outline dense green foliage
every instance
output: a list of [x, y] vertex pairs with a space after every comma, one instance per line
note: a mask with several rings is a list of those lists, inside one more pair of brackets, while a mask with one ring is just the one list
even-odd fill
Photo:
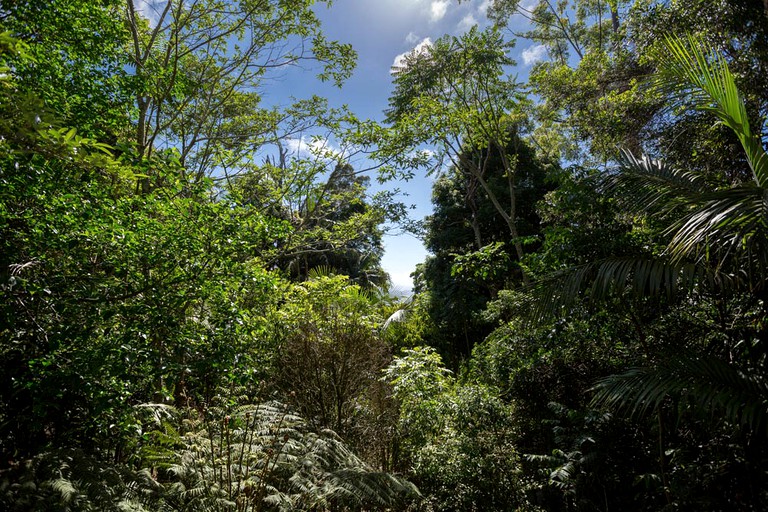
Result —
[[[166, 23], [147, 23], [130, 2], [3, 2], [2, 17], [10, 31], [2, 34], [0, 217], [2, 267], [0, 441], [3, 509], [15, 510], [251, 510], [301, 508], [390, 507], [413, 500], [418, 491], [404, 480], [379, 471], [350, 452], [351, 434], [343, 440], [327, 428], [348, 432], [348, 421], [321, 422], [311, 406], [295, 408], [309, 417], [306, 422], [278, 404], [248, 406], [275, 395], [287, 404], [295, 394], [274, 379], [289, 372], [278, 351], [292, 343], [289, 334], [313, 305], [299, 300], [304, 288], [289, 279], [309, 279], [308, 270], [321, 263], [367, 284], [383, 282], [379, 267], [382, 212], [397, 206], [368, 198], [364, 184], [343, 161], [324, 177], [319, 160], [288, 162], [274, 172], [305, 169], [305, 190], [289, 196], [276, 184], [257, 199], [230, 171], [241, 160], [243, 183], [258, 169], [255, 152], [278, 140], [262, 136], [282, 129], [272, 121], [292, 118], [308, 127], [327, 105], [313, 98], [282, 113], [256, 109], [265, 70], [309, 57], [327, 64], [322, 79], [343, 79], [355, 62], [347, 47], [323, 39], [310, 2], [232, 2], [223, 12], [212, 2], [167, 2]], [[382, 358], [388, 351], [376, 337], [365, 306], [372, 302], [361, 293], [357, 307], [366, 320], [338, 325], [332, 335], [347, 335], [353, 344], [380, 343]], [[305, 265], [299, 276], [276, 265], [303, 251], [326, 257]], [[303, 192], [310, 203], [301, 214], [310, 220], [299, 224], [279, 213]], [[360, 382], [374, 381], [386, 360], [380, 358], [343, 399], [356, 400], [369, 391]], [[306, 54], [278, 54], [288, 38], [306, 38]], [[234, 54], [226, 49], [231, 37], [247, 38], [254, 46]], [[351, 286], [341, 277], [333, 281], [337, 289]]]
[[[131, 0], [0, 1], [0, 191], [0, 508], [7, 510], [235, 511], [278, 510], [568, 511], [761, 510], [768, 508], [768, 154], [766, 150], [768, 9], [761, 0], [592, 0], [490, 1], [491, 28], [444, 37], [405, 58], [393, 74], [394, 86], [385, 124], [362, 120], [316, 96], [279, 109], [261, 105], [272, 71], [305, 60], [315, 61], [319, 79], [341, 84], [355, 66], [352, 47], [325, 38], [311, 0], [156, 1], [156, 18], [146, 19]], [[381, 259], [386, 223], [408, 222], [392, 193], [370, 194], [368, 169], [351, 166], [350, 154], [366, 151], [382, 179], [421, 172], [434, 175], [434, 212], [422, 226], [429, 257], [415, 272], [415, 294], [405, 302], [389, 297]], [[526, 86], [514, 82], [513, 35], [544, 46], [549, 57], [535, 65]], [[315, 135], [307, 150], [292, 154], [285, 149], [297, 132]], [[527, 33], [515, 35], [505, 29], [519, 13], [531, 21]]]
[[[506, 502], [504, 509], [587, 510], [758, 510], [766, 507], [766, 387], [764, 334], [765, 213], [763, 195], [765, 93], [753, 71], [764, 66], [766, 11], [761, 2], [534, 2], [496, 0], [490, 12], [501, 27], [516, 13], [532, 20], [530, 31], [520, 35], [545, 46], [550, 58], [536, 65], [529, 83], [538, 103], [514, 102], [508, 118], [515, 119], [527, 112], [532, 122], [520, 124], [524, 139], [535, 145], [540, 161], [557, 158], [568, 165], [564, 172], [548, 172], [555, 189], [541, 186], [535, 209], [538, 239], [522, 255], [508, 245], [489, 245], [472, 254], [472, 229], [471, 185], [458, 166], [435, 182], [435, 221], [426, 224], [432, 256], [420, 271], [409, 339], [436, 346], [459, 372], [455, 394], [481, 388], [510, 407], [503, 413], [513, 432], [505, 475], [518, 472], [516, 502]], [[457, 454], [440, 450], [440, 467], [422, 463], [432, 441], [416, 436], [413, 465], [420, 488], [440, 510], [495, 506], [490, 496], [465, 503], [440, 501], [442, 485], [458, 490], [457, 481], [470, 482], [476, 474], [466, 468], [461, 479], [447, 471]], [[460, 405], [440, 410], [440, 399], [417, 406], [430, 422], [415, 429], [424, 434], [431, 425], [449, 425]], [[475, 117], [457, 115], [447, 133], [471, 144]], [[431, 80], [428, 51], [414, 56], [406, 76]], [[517, 259], [535, 283], [530, 287], [516, 286], [509, 264]], [[491, 294], [466, 277], [490, 277], [506, 267]], [[440, 441], [469, 456], [473, 449], [462, 442], [463, 431]], [[480, 202], [499, 226], [505, 221], [488, 197]], [[438, 300], [453, 305], [440, 316], [433, 309]], [[507, 244], [515, 239], [501, 233], [491, 240]], [[443, 332], [446, 320], [465, 326]], [[444, 101], [447, 96], [436, 87], [433, 101]], [[412, 400], [403, 398], [404, 413], [414, 408]], [[462, 342], [445, 345], [445, 336], [455, 336]], [[422, 374], [421, 364], [412, 363], [414, 376]], [[455, 42], [452, 49], [458, 56], [465, 47]]]

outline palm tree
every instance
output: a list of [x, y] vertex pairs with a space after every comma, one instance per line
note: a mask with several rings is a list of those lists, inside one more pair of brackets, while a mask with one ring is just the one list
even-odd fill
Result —
[[[668, 37], [663, 43], [668, 59], [661, 67], [654, 83], [655, 88], [679, 100], [686, 98], [698, 109], [712, 114], [735, 134], [744, 150], [744, 157], [751, 171], [751, 178], [733, 186], [715, 187], [697, 173], [674, 168], [644, 155], [639, 157], [623, 151], [618, 170], [604, 178], [604, 186], [618, 194], [633, 213], [655, 214], [669, 223], [663, 233], [669, 241], [660, 257], [618, 259], [595, 262], [561, 273], [538, 284], [535, 317], [554, 314], [570, 304], [587, 288], [591, 300], [601, 300], [614, 291], [631, 289], [638, 296], [666, 296], [673, 298], [685, 291], [704, 288], [718, 294], [749, 293], [763, 309], [763, 317], [768, 311], [768, 156], [759, 136], [752, 132], [744, 101], [724, 58], [715, 52], [703, 50], [704, 45], [698, 39]], [[746, 424], [753, 430], [768, 428], [768, 377], [762, 366], [768, 350], [764, 346], [758, 362], [736, 364], [703, 354], [677, 354], [652, 367], [633, 369], [623, 374], [608, 377], [597, 384], [594, 404], [611, 406], [634, 413], [655, 409], [671, 394], [684, 393], [700, 406], [721, 410], [729, 422]]]

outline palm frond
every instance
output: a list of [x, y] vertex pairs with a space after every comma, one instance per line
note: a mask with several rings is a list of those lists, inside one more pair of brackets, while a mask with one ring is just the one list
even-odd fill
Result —
[[670, 261], [669, 259], [648, 257], [638, 258], [612, 258], [589, 263], [563, 270], [537, 282], [532, 288], [533, 308], [528, 314], [530, 319], [536, 321], [560, 316], [579, 299], [584, 297], [591, 303], [596, 303], [604, 300], [610, 296], [630, 290], [635, 297], [665, 296], [672, 301], [680, 292], [693, 290], [698, 284], [704, 284], [710, 287], [737, 288], [738, 283], [734, 276], [704, 266], [691, 263]]
[[686, 206], [708, 190], [705, 180], [695, 173], [674, 168], [660, 160], [653, 159], [646, 155], [637, 157], [627, 150], [621, 150], [618, 171], [608, 174], [601, 179], [601, 186], [606, 191], [615, 193], [628, 210], [638, 213], [669, 213], [674, 210]]
[[715, 191], [702, 195], [700, 206], [683, 216], [667, 230], [672, 236], [666, 252], [676, 261], [693, 258], [699, 260], [708, 259], [716, 262], [719, 268], [741, 268], [747, 272], [750, 282], [761, 284], [768, 276], [768, 194], [766, 190], [752, 185], [745, 185], [723, 190]]
[[311, 268], [307, 273], [307, 279], [320, 279], [334, 276], [338, 274], [338, 270], [332, 266], [327, 264], [323, 264]]
[[760, 138], [751, 131], [744, 101], [740, 94], [724, 57], [718, 53], [705, 51], [706, 45], [696, 37], [690, 35], [684, 38], [670, 36], [665, 38], [664, 47], [670, 58], [662, 60], [662, 65], [656, 83], [659, 88], [676, 93], [678, 97], [693, 99], [695, 108], [715, 114], [718, 120], [733, 130], [744, 148], [748, 162], [752, 170], [755, 184], [761, 187], [768, 185], [768, 155], [762, 145]]
[[691, 172], [674, 169], [661, 162], [645, 156], [637, 157], [626, 151], [622, 152], [619, 170], [603, 179], [606, 189], [617, 191], [630, 211], [671, 213], [676, 210], [681, 216], [665, 230], [671, 240], [665, 252], [673, 266], [692, 261], [716, 268], [717, 273], [741, 274], [753, 287], [762, 288], [768, 276], [768, 157], [759, 138], [751, 132], [745, 105], [724, 57], [717, 52], [707, 50], [703, 42], [693, 36], [665, 38], [663, 45], [667, 55], [660, 60], [661, 64], [654, 86], [682, 100], [693, 103], [694, 108], [711, 113], [734, 132], [741, 142], [753, 172], [754, 181], [727, 189], [708, 190], [705, 180]]
[[596, 392], [592, 402], [593, 406], [613, 408], [630, 416], [639, 416], [659, 408], [668, 397], [677, 396], [685, 397], [701, 409], [720, 412], [722, 418], [732, 423], [746, 425], [753, 430], [768, 429], [768, 382], [761, 372], [742, 370], [715, 357], [687, 355], [670, 356], [652, 368], [634, 368], [622, 374], [610, 376], [598, 382], [594, 388]]
[[382, 331], [386, 331], [392, 324], [396, 324], [405, 322], [409, 315], [409, 309], [402, 308], [393, 312], [387, 319], [384, 323], [382, 327]]

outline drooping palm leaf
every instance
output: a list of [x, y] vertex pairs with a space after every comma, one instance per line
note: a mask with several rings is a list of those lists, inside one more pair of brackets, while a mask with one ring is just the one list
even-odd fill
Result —
[[745, 106], [724, 58], [716, 53], [705, 51], [702, 42], [692, 37], [678, 38], [668, 37], [664, 43], [667, 54], [655, 84], [664, 91], [693, 102], [695, 107], [714, 114], [720, 121], [731, 128], [742, 143], [754, 175], [754, 181], [727, 189], [711, 189], [703, 178], [690, 171], [671, 168], [663, 162], [646, 156], [637, 157], [626, 151], [621, 154], [619, 170], [603, 177], [604, 190], [615, 193], [630, 212], [669, 215], [674, 219], [665, 231], [670, 240], [663, 258], [613, 259], [588, 264], [555, 274], [537, 284], [535, 318], [554, 315], [587, 292], [591, 300], [602, 300], [610, 293], [630, 286], [637, 295], [674, 295], [681, 286], [691, 288], [701, 282], [728, 288], [760, 289], [768, 280], [768, 191], [763, 187], [768, 181], [768, 157], [759, 139], [751, 133]]
[[[535, 306], [532, 317], [536, 320], [557, 315], [579, 298], [587, 296], [591, 302], [599, 302], [615, 292], [622, 293], [629, 287], [635, 296], [665, 296], [672, 300], [682, 290], [692, 290], [697, 284], [730, 289], [739, 286], [739, 276], [729, 275], [721, 268], [695, 264], [695, 259], [665, 256], [661, 257], [610, 258], [560, 271], [536, 283], [534, 287]], [[678, 218], [696, 210], [709, 190], [704, 179], [691, 172], [678, 170], [645, 155], [638, 157], [623, 150], [618, 171], [603, 176], [600, 186], [606, 191], [616, 194], [629, 212], [668, 215]], [[674, 235], [674, 230], [669, 231], [670, 236]]]
[[603, 185], [607, 191], [615, 192], [629, 211], [657, 214], [676, 214], [677, 218], [665, 231], [670, 238], [666, 253], [674, 263], [695, 261], [716, 267], [722, 271], [742, 268], [746, 277], [753, 283], [763, 283], [768, 275], [768, 195], [765, 189], [749, 183], [722, 190], [711, 190], [701, 178], [690, 172], [671, 169], [662, 162], [644, 156], [638, 158], [628, 152], [623, 152], [620, 170], [604, 178]]
[[741, 269], [755, 288], [761, 288], [768, 277], [768, 193], [765, 189], [750, 184], [729, 189], [702, 194], [699, 206], [682, 217], [671, 226], [668, 231], [671, 236], [667, 251], [674, 261], [679, 261], [695, 259], [701, 261], [708, 260], [721, 269]]
[[708, 190], [705, 180], [695, 173], [671, 167], [662, 160], [653, 159], [646, 155], [637, 157], [627, 150], [622, 150], [619, 159], [619, 167], [617, 171], [606, 175], [601, 179], [601, 188], [617, 196], [625, 208], [634, 213], [656, 213], [669, 214], [681, 208], [686, 208]]
[[[670, 168], [662, 162], [643, 156], [638, 158], [627, 152], [622, 153], [619, 169], [604, 179], [605, 189], [618, 195], [630, 213], [664, 214], [671, 221], [664, 233], [670, 238], [662, 258], [617, 259], [595, 262], [559, 273], [537, 284], [535, 317], [554, 316], [580, 297], [587, 297], [592, 301], [602, 300], [610, 294], [630, 289], [638, 296], [674, 296], [680, 290], [703, 285], [712, 290], [741, 290], [753, 292], [765, 288], [768, 277], [768, 157], [759, 138], [751, 132], [745, 107], [724, 58], [712, 52], [705, 51], [700, 41], [690, 37], [686, 39], [666, 38], [665, 45], [669, 57], [662, 67], [656, 85], [692, 102], [695, 108], [712, 113], [735, 133], [742, 145], [753, 174], [753, 180], [727, 189], [713, 187], [692, 172]], [[753, 431], [768, 432], [768, 377], [763, 368], [742, 368], [716, 357], [686, 354], [669, 356], [652, 368], [637, 368], [604, 379], [596, 384], [593, 404], [639, 416], [657, 408], [669, 397], [679, 397], [698, 410], [717, 412], [725, 421], [746, 426]]]
[[685, 354], [670, 356], [652, 368], [634, 368], [622, 374], [610, 376], [598, 382], [594, 388], [596, 392], [592, 402], [593, 406], [606, 407], [625, 412], [632, 416], [638, 416], [657, 409], [668, 397], [679, 396], [688, 400], [701, 409], [719, 413], [726, 421], [736, 424], [746, 425], [753, 430], [768, 429], [768, 381], [762, 372], [743, 370], [716, 357]]
[[736, 289], [742, 286], [739, 277], [705, 266], [692, 263], [672, 261], [668, 258], [642, 257], [629, 257], [627, 258], [611, 258], [574, 267], [558, 272], [537, 282], [532, 289], [534, 307], [528, 315], [533, 321], [556, 317], [580, 299], [586, 299], [591, 303], [599, 303], [611, 295], [629, 290], [635, 297], [666, 297], [673, 300], [681, 291], [692, 290], [698, 283], [711, 288]]

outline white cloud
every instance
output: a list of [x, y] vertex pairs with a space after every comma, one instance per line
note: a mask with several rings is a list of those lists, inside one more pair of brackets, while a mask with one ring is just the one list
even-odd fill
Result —
[[157, 0], [134, 0], [134, 6], [138, 14], [147, 19], [149, 22], [150, 28], [156, 26], [159, 21], [162, 7], [158, 10]]
[[420, 54], [424, 52], [432, 46], [432, 42], [430, 38], [426, 37], [420, 42], [411, 50], [409, 52], [405, 52], [396, 56], [391, 67], [395, 69], [403, 67], [406, 56], [412, 53]]
[[329, 140], [321, 137], [307, 137], [303, 136], [299, 138], [287, 138], [282, 143], [291, 155], [292, 154], [299, 158], [315, 158], [326, 161], [332, 161], [341, 157], [342, 152], [339, 148], [334, 146]]
[[433, 150], [428, 148], [425, 148], [418, 151], [427, 158], [433, 158], [438, 154]]
[[341, 149], [334, 145], [327, 139], [320, 137], [313, 137], [309, 145], [311, 154], [323, 160], [335, 160], [341, 157], [342, 153]]
[[520, 3], [520, 7], [525, 10], [528, 11], [532, 11], [537, 5], [538, 4], [538, 0], [525, 0]]
[[466, 32], [474, 26], [478, 24], [477, 19], [470, 13], [465, 16], [458, 24], [459, 30]]
[[402, 297], [406, 297], [412, 294], [413, 288], [413, 281], [410, 275], [412, 271], [410, 269], [406, 270], [398, 270], [396, 271], [391, 270], [388, 272], [392, 286], [390, 292], [393, 296]]
[[483, 0], [479, 6], [478, 7], [478, 12], [483, 15], [486, 16], [489, 8], [491, 4], [492, 0]]
[[447, 11], [448, 5], [450, 0], [433, 0], [431, 3], [431, 21], [438, 21], [444, 17]]
[[545, 46], [541, 45], [534, 45], [523, 50], [521, 55], [525, 65], [529, 66], [537, 62], [545, 59], [547, 55], [547, 50]]
[[289, 138], [285, 139], [282, 143], [290, 153], [298, 155], [305, 149], [306, 145], [304, 138]]
[[416, 44], [419, 40], [420, 39], [418, 35], [417, 34], [413, 32], [409, 32], [405, 39], [405, 42], [410, 45], [412, 45]]

